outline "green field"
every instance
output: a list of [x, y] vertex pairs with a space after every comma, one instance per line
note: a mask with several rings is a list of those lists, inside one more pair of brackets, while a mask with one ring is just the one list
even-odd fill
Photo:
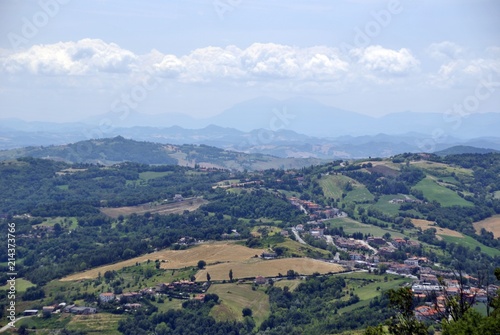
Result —
[[[372, 201], [374, 197], [366, 188], [366, 187], [355, 180], [346, 176], [340, 175], [329, 175], [323, 177], [318, 181], [323, 190], [324, 196], [336, 199], [341, 199], [343, 193], [346, 193], [346, 197], [342, 200], [345, 202], [355, 202]], [[352, 186], [354, 188], [350, 191], [345, 191], [345, 187], [349, 182]]]
[[239, 321], [243, 320], [242, 313], [243, 308], [247, 307], [251, 309], [253, 313], [253, 319], [258, 327], [270, 314], [270, 309], [269, 298], [265, 293], [263, 288], [259, 287], [257, 290], [252, 290], [252, 284], [237, 284], [231, 283], [229, 284], [213, 284], [208, 291], [208, 293], [216, 294], [219, 296], [221, 303], [213, 307], [210, 313], [217, 321], [231, 321], [235, 320]]
[[279, 287], [281, 288], [288, 287], [290, 291], [294, 291], [300, 284], [302, 281], [298, 279], [292, 280], [291, 280], [286, 279], [275, 282], [274, 285], [275, 287]]
[[182, 303], [186, 300], [177, 299], [173, 299], [169, 300], [169, 298], [164, 298], [164, 302], [163, 303], [153, 302], [151, 303], [157, 307], [159, 312], [166, 312], [171, 309], [181, 309], [182, 307]]
[[[399, 211], [400, 205], [401, 204], [395, 203], [390, 203], [389, 201], [393, 199], [405, 199], [404, 195], [399, 194], [397, 195], [384, 195], [380, 196], [378, 201], [374, 204], [371, 204], [364, 206], [365, 208], [372, 207], [381, 211], [384, 213], [392, 215], [397, 215]], [[409, 197], [413, 199], [415, 198], [413, 197]]]
[[444, 235], [440, 235], [443, 239], [445, 241], [448, 243], [453, 242], [459, 245], [461, 245], [469, 248], [474, 249], [477, 247], [480, 247], [482, 252], [492, 257], [496, 256], [500, 256], [500, 250], [498, 250], [494, 248], [489, 247], [483, 244], [469, 236], [465, 235], [462, 237], [457, 237]]
[[456, 205], [459, 206], [473, 206], [473, 204], [467, 201], [462, 198], [455, 192], [443, 186], [438, 185], [437, 183], [428, 177], [427, 177], [414, 186], [415, 189], [422, 191], [425, 197], [430, 201], [435, 201], [439, 202], [442, 206], [447, 207]]
[[358, 203], [367, 201], [371, 201], [375, 200], [373, 195], [366, 187], [362, 186], [358, 186], [353, 189], [353, 190], [348, 192], [346, 197], [344, 198], [344, 202], [349, 202]]
[[453, 166], [442, 163], [421, 160], [419, 161], [411, 162], [412, 165], [417, 166], [421, 168], [428, 173], [436, 176], [442, 179], [446, 175], [451, 176], [452, 173], [455, 173], [457, 175], [468, 176], [472, 176], [473, 170], [460, 167]]
[[55, 314], [48, 318], [43, 318], [33, 317], [24, 319], [15, 324], [19, 326], [23, 324], [28, 328], [36, 327], [36, 334], [54, 334], [54, 329], [61, 329], [65, 328], [69, 330], [76, 330], [85, 331], [85, 334], [94, 335], [100, 334], [109, 335], [117, 335], [122, 334], [117, 330], [119, 321], [126, 316], [104, 313], [100, 313], [92, 315], [73, 315], [64, 313], [66, 314]]
[[170, 171], [158, 172], [150, 171], [146, 171], [148, 172], [143, 172], [139, 173], [139, 178], [142, 180], [148, 180], [152, 179], [159, 178], [172, 174], [172, 172]]
[[[18, 278], [17, 280], [16, 278], [15, 285], [16, 290], [19, 294], [20, 292], [24, 292], [30, 287], [35, 286], [35, 284], [34, 284], [29, 281], [22, 278]], [[3, 286], [0, 286], [0, 290], [9, 290], [10, 286], [11, 285], [7, 284]]]
[[325, 176], [320, 179], [319, 183], [323, 190], [324, 196], [336, 199], [341, 198], [342, 194], [344, 191], [343, 189], [346, 183], [350, 181], [353, 183], [355, 182], [350, 178], [340, 175], [328, 175], [330, 176]]
[[342, 227], [344, 232], [348, 234], [351, 234], [356, 232], [360, 232], [364, 234], [369, 234], [373, 236], [383, 236], [386, 232], [390, 233], [392, 237], [399, 237], [404, 238], [405, 235], [397, 231], [390, 229], [385, 229], [375, 226], [367, 224], [364, 224], [349, 218], [338, 218], [327, 221], [330, 223], [330, 227], [338, 227], [338, 228]]
[[69, 229], [74, 229], [78, 226], [78, 222], [76, 217], [56, 217], [54, 218], [46, 218], [45, 221], [40, 224], [42, 226], [53, 226], [57, 223], [59, 223], [62, 227], [66, 227]]
[[[337, 310], [339, 314], [348, 313], [357, 308], [365, 306], [369, 304], [370, 300], [380, 295], [384, 292], [390, 289], [394, 289], [402, 286], [403, 284], [411, 282], [411, 279], [401, 277], [388, 274], [383, 276], [371, 274], [365, 272], [355, 273], [345, 275], [341, 275], [347, 280], [347, 288], [353, 291], [361, 300], [357, 303]], [[385, 281], [385, 277], [387, 277], [387, 281]]]
[[285, 241], [278, 244], [276, 246], [284, 247], [289, 250], [285, 253], [292, 257], [311, 257], [315, 254], [322, 257], [327, 257], [331, 254], [329, 251], [307, 245], [300, 244], [299, 242], [287, 238]]

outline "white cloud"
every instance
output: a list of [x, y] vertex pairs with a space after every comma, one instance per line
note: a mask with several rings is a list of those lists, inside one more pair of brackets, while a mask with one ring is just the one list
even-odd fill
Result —
[[12, 54], [0, 54], [0, 69], [9, 74], [22, 73], [41, 76], [46, 75], [74, 76], [79, 75], [99, 75], [107, 73], [128, 73], [144, 72], [147, 68], [160, 76], [177, 80], [184, 83], [205, 82], [220, 80], [233, 80], [246, 83], [282, 79], [314, 81], [336, 81], [342, 78], [350, 68], [349, 63], [343, 59], [336, 49], [325, 47], [300, 48], [286, 45], [255, 43], [244, 50], [232, 45], [224, 48], [211, 46], [197, 49], [185, 55], [162, 54], [156, 49], [145, 55], [137, 55], [114, 44], [95, 39], [84, 39], [76, 42], [62, 42], [49, 45], [36, 45], [25, 51]]
[[188, 82], [208, 81], [218, 79], [235, 79], [250, 82], [262, 80], [284, 79], [299, 80], [331, 80], [336, 79], [349, 68], [349, 64], [339, 58], [335, 50], [323, 47], [305, 48], [300, 48], [270, 43], [266, 44], [256, 43], [243, 50], [231, 45], [225, 48], [209, 47], [197, 49], [189, 54], [179, 58], [172, 55], [166, 55], [160, 63], [154, 65], [161, 75], [168, 76], [178, 76], [181, 81]]
[[385, 76], [405, 76], [410, 74], [419, 70], [419, 66], [420, 62], [416, 59], [408, 49], [404, 48], [397, 50], [383, 48], [382, 46], [370, 46], [363, 49], [360, 48], [351, 50], [351, 55], [358, 59], [358, 63], [372, 76], [376, 76], [380, 75]]
[[455, 60], [460, 58], [464, 54], [464, 49], [460, 46], [452, 42], [448, 41], [444, 41], [439, 43], [434, 43], [429, 46], [426, 51], [429, 56], [434, 59], [439, 60]]
[[429, 75], [429, 82], [437, 87], [447, 88], [455, 86], [460, 86], [469, 82], [474, 81], [474, 82], [488, 75], [500, 76], [500, 48], [496, 47], [491, 47], [485, 50], [484, 57], [472, 58], [463, 57], [459, 59], [450, 59], [442, 64], [440, 66], [437, 72]]
[[13, 73], [24, 72], [37, 75], [77, 75], [94, 74], [102, 72], [109, 72], [116, 73], [129, 72], [135, 67], [136, 56], [131, 52], [121, 48], [117, 45], [113, 43], [107, 43], [98, 39], [83, 39], [76, 42], [63, 42], [47, 45], [36, 45], [23, 52], [16, 53], [0, 59], [4, 72]]

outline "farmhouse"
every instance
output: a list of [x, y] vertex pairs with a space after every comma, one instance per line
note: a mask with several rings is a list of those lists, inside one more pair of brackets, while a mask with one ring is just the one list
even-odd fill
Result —
[[205, 294], [199, 294], [195, 296], [194, 299], [194, 300], [202, 302], [204, 302], [205, 296]]
[[318, 228], [313, 228], [315, 229], [311, 229], [310, 233], [312, 237], [318, 238], [322, 237], [324, 234], [324, 229]]
[[43, 306], [42, 311], [43, 314], [46, 315], [50, 314], [54, 312], [55, 308], [54, 306]]
[[115, 295], [113, 293], [109, 292], [104, 292], [106, 293], [101, 293], [99, 296], [100, 301], [104, 303], [109, 302], [115, 299]]
[[349, 256], [351, 260], [360, 261], [361, 261], [365, 260], [365, 256], [361, 254], [357, 253], [349, 253]]
[[261, 258], [266, 259], [273, 259], [277, 258], [277, 254], [273, 252], [264, 252], [261, 254]]
[[131, 309], [137, 309], [141, 308], [142, 304], [138, 303], [128, 303], [124, 305], [125, 308], [130, 310]]
[[254, 281], [256, 285], [262, 285], [266, 284], [267, 280], [265, 277], [261, 276], [257, 276]]
[[86, 315], [93, 314], [97, 313], [97, 309], [92, 307], [84, 306], [78, 307], [80, 306], [72, 305], [68, 305], [64, 310], [65, 313], [69, 313], [81, 315]]
[[401, 247], [406, 245], [407, 241], [405, 239], [401, 238], [394, 238], [392, 242], [393, 242], [393, 244], [397, 247]]
[[404, 264], [411, 266], [419, 266], [419, 259], [415, 257], [411, 257], [413, 258], [409, 258], [404, 261]]

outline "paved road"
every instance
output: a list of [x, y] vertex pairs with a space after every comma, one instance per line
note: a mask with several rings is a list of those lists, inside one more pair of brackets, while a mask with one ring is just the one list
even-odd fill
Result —
[[378, 254], [378, 250], [369, 245], [366, 241], [362, 240], [357, 240], [361, 243], [367, 247], [371, 250], [373, 251], [373, 255], [374, 255]]
[[306, 245], [307, 243], [301, 238], [296, 229], [297, 228], [292, 228], [292, 231], [295, 236], [297, 241], [302, 244]]
[[[4, 326], [5, 327], [0, 328], [0, 333], [4, 332], [11, 328], [12, 327], [8, 324]], [[18, 318], [16, 318], [16, 319], [14, 323], [15, 323], [20, 320], [31, 316], [22, 316]]]

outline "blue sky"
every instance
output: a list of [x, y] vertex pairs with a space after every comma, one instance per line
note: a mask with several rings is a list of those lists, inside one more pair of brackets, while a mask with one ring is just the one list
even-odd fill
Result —
[[124, 105], [143, 113], [181, 113], [200, 118], [217, 114], [239, 102], [262, 96], [284, 99], [298, 96], [311, 98], [332, 106], [374, 116], [403, 111], [444, 112], [458, 104], [468, 104], [467, 113], [500, 111], [500, 2], [495, 0], [420, 0], [314, 0], [310, 1], [254, 0], [115, 1], [99, 0], [44, 0], [34, 1], [0, 0], [0, 117], [16, 117], [28, 120], [73, 121], [119, 109]]

